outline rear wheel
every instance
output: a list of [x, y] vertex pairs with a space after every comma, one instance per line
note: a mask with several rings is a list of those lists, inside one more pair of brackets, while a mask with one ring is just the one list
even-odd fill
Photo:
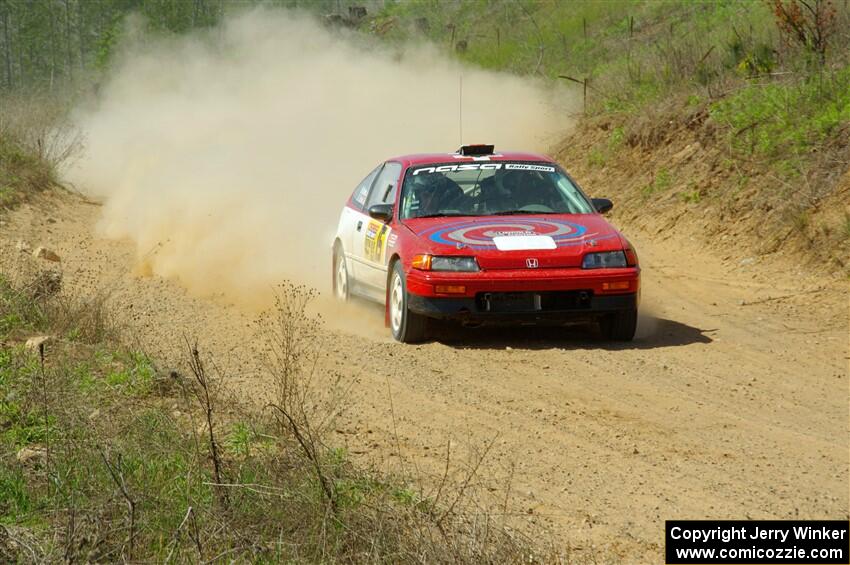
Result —
[[406, 281], [401, 263], [399, 260], [394, 264], [391, 276], [388, 296], [389, 306], [389, 318], [392, 335], [397, 341], [405, 343], [416, 343], [425, 339], [427, 318], [409, 310], [408, 305], [408, 297], [406, 287]]
[[336, 298], [342, 301], [347, 301], [349, 298], [349, 280], [345, 258], [342, 248], [338, 246], [334, 255], [334, 294]]
[[637, 308], [630, 308], [632, 309], [618, 311], [600, 320], [600, 327], [603, 337], [609, 340], [616, 341], [632, 341], [636, 332], [637, 320]]

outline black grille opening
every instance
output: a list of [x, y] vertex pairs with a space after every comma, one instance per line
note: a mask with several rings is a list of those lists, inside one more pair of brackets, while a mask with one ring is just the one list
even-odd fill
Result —
[[592, 290], [575, 290], [573, 291], [524, 292], [495, 292], [477, 293], [476, 298], [476, 307], [481, 312], [506, 313], [515, 312], [550, 312], [589, 309], [593, 295]]

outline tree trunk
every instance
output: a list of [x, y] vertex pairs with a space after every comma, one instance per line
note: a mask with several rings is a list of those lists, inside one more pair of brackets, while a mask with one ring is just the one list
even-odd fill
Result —
[[16, 18], [13, 20], [14, 26], [14, 31], [13, 35], [16, 41], [15, 42], [17, 51], [18, 67], [18, 85], [25, 85], [27, 80], [24, 58], [24, 49], [23, 38], [21, 32], [19, 20], [21, 18]]
[[64, 0], [65, 14], [65, 41], [67, 73], [68, 79], [73, 79], [73, 58], [71, 42], [71, 33], [70, 10], [69, 0]]
[[77, 0], [77, 26], [79, 46], [79, 64], [81, 72], [85, 70], [86, 58], [86, 46], [85, 42], [86, 38], [86, 32], [82, 6], [83, 2], [81, 0]]
[[56, 30], [56, 20], [54, 11], [50, 10], [49, 14], [50, 30], [50, 73], [49, 88], [51, 92], [53, 90], [57, 64], [57, 53], [59, 49], [56, 38], [57, 37]]
[[12, 63], [11, 59], [12, 53], [12, 46], [9, 33], [9, 19], [8, 6], [4, 4], [3, 19], [4, 46], [5, 72], [6, 81], [5, 82], [7, 88], [11, 89], [13, 86]]

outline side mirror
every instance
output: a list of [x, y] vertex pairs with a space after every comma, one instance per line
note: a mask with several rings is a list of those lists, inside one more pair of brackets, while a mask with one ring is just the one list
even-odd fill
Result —
[[611, 200], [603, 198], [592, 198], [592, 203], [597, 212], [601, 214], [607, 213], [609, 211], [613, 208], [613, 204]]
[[388, 222], [391, 220], [393, 211], [393, 204], [376, 204], [371, 206], [368, 210], [369, 216], [373, 218], [384, 222]]

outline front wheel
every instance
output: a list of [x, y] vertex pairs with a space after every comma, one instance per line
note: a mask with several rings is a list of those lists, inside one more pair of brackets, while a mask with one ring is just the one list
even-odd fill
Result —
[[600, 321], [600, 327], [603, 337], [609, 340], [616, 341], [632, 341], [636, 332], [637, 322], [637, 308], [630, 308], [632, 309], [618, 311], [608, 315]]
[[416, 343], [425, 339], [427, 318], [409, 310], [408, 305], [408, 297], [406, 289], [406, 281], [401, 262], [399, 261], [394, 264], [391, 276], [388, 296], [389, 306], [389, 318], [392, 335], [397, 341], [405, 343]]

